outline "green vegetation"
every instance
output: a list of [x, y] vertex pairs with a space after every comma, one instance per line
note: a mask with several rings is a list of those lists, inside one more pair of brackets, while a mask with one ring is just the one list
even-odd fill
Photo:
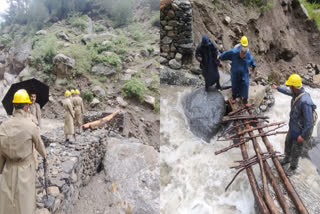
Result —
[[78, 28], [82, 31], [85, 31], [86, 27], [87, 29], [88, 23], [87, 24], [88, 19], [87, 16], [82, 16], [80, 17], [76, 15], [77, 16], [73, 16], [70, 21], [71, 21], [71, 26], [74, 27]]
[[155, 113], [159, 113], [160, 111], [160, 102], [158, 99], [155, 103], [154, 111]]
[[80, 44], [71, 44], [70, 46], [65, 48], [61, 50], [61, 52], [70, 57], [74, 58], [76, 61], [76, 65], [74, 69], [73, 68], [73, 73], [77, 76], [79, 76], [91, 70], [91, 67], [92, 59], [90, 50], [87, 49], [87, 47]]
[[255, 7], [254, 6], [258, 7], [263, 11], [265, 11], [271, 9], [273, 7], [272, 0], [244, 0], [243, 3], [247, 6], [251, 6]]
[[0, 36], [0, 45], [3, 45], [5, 47], [10, 48], [11, 46], [12, 39], [8, 37]]
[[102, 32], [106, 30], [106, 27], [100, 24], [95, 24], [94, 27], [94, 31], [97, 32]]
[[90, 90], [86, 89], [82, 91], [82, 96], [83, 100], [87, 102], [88, 103], [92, 101], [94, 96], [93, 95], [93, 94]]
[[160, 12], [158, 11], [159, 12], [155, 12], [151, 19], [151, 24], [156, 27], [160, 27]]
[[142, 102], [144, 98], [144, 94], [146, 90], [146, 88], [143, 82], [139, 79], [134, 77], [134, 78], [131, 79], [127, 81], [126, 82], [122, 87], [122, 92], [125, 97], [133, 97], [140, 98], [138, 99]]
[[318, 27], [320, 27], [320, 11], [316, 12], [314, 11], [319, 10], [320, 10], [320, 0], [319, 1], [315, 0], [311, 1], [311, 2], [304, 0], [299, 0], [300, 3], [304, 5], [307, 10], [309, 15], [311, 19], [314, 19], [317, 24]]

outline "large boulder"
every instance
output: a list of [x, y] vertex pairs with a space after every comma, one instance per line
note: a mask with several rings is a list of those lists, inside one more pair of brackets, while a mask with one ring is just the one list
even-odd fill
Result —
[[11, 64], [10, 74], [11, 73], [18, 74], [24, 69], [28, 62], [28, 57], [32, 49], [32, 41], [30, 40], [26, 42], [25, 42], [20, 45], [16, 47], [12, 47], [10, 50], [9, 57], [9, 64]]
[[212, 137], [217, 133], [220, 127], [221, 118], [224, 116], [226, 109], [225, 105], [224, 98], [221, 93], [215, 90], [210, 90], [212, 91], [207, 92], [202, 88], [201, 88], [191, 93], [186, 96], [183, 103], [184, 109], [185, 114], [188, 120], [190, 128], [193, 134], [206, 141], [209, 142]]
[[102, 63], [96, 65], [92, 68], [91, 73], [98, 75], [105, 76], [110, 76], [115, 74], [116, 72], [116, 68], [111, 66], [106, 65]]
[[106, 152], [103, 164], [104, 164], [104, 169], [109, 188], [112, 193], [111, 201], [112, 205], [120, 204], [119, 208], [128, 211], [122, 213], [137, 213], [142, 214], [159, 213], [160, 207], [160, 177], [159, 154], [153, 147], [145, 145], [139, 142], [139, 140], [133, 138], [127, 139], [109, 138]]
[[173, 85], [192, 86], [198, 86], [202, 84], [201, 80], [196, 76], [185, 72], [171, 69], [165, 66], [160, 70], [160, 83], [163, 84]]
[[53, 72], [57, 77], [59, 79], [65, 78], [71, 74], [71, 70], [74, 68], [75, 64], [76, 63], [74, 59], [67, 56], [63, 54], [59, 54], [55, 56], [53, 60], [54, 67], [53, 68]]
[[98, 97], [105, 97], [106, 94], [104, 89], [100, 86], [98, 85], [96, 85], [92, 87], [92, 92]]

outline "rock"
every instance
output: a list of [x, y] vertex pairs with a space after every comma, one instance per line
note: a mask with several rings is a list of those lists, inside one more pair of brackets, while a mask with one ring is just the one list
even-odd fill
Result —
[[19, 74], [17, 77], [17, 78], [19, 81], [23, 81], [29, 79], [31, 79], [33, 76], [31, 74], [29, 66], [27, 65]]
[[82, 40], [87, 41], [85, 42], [90, 41], [93, 39], [93, 35], [91, 34], [87, 34], [83, 36]]
[[149, 52], [146, 50], [141, 50], [140, 53], [141, 56], [144, 57], [148, 57], [149, 56]]
[[102, 45], [112, 44], [112, 42], [108, 40], [104, 41], [103, 40]]
[[124, 71], [124, 73], [132, 75], [136, 74], [138, 72], [136, 70], [128, 69]]
[[173, 85], [194, 86], [198, 86], [202, 84], [201, 80], [198, 77], [188, 73], [181, 71], [174, 70], [169, 68], [165, 66], [165, 67], [160, 70], [160, 83], [163, 84]]
[[110, 56], [114, 54], [114, 53], [109, 51], [105, 51], [101, 54], [107, 55], [105, 56]]
[[224, 23], [228, 25], [229, 23], [230, 25], [231, 20], [232, 19], [228, 16], [227, 15], [224, 19]]
[[0, 63], [0, 79], [4, 79], [3, 78], [5, 71], [6, 65], [3, 63], [4, 64]]
[[249, 89], [249, 94], [248, 103], [253, 104], [257, 106], [261, 105], [264, 99], [266, 90], [266, 87], [261, 85], [258, 85], [254, 86], [250, 86]]
[[169, 61], [167, 59], [161, 56], [160, 57], [160, 64], [165, 64]]
[[92, 68], [91, 73], [98, 75], [105, 76], [110, 76], [115, 74], [116, 73], [116, 69], [114, 67], [105, 65], [102, 63], [96, 65]]
[[127, 108], [128, 103], [125, 101], [124, 101], [122, 97], [117, 97], [116, 99], [118, 103], [120, 106], [125, 108], [126, 106]]
[[68, 160], [62, 163], [62, 170], [66, 173], [70, 174], [72, 171], [74, 167], [74, 163], [75, 164], [73, 161], [69, 160]]
[[90, 107], [93, 108], [99, 105], [100, 103], [100, 101], [96, 98], [94, 98], [90, 104]]
[[192, 73], [198, 75], [202, 74], [202, 70], [199, 68], [195, 67], [194, 66], [191, 70]]
[[53, 60], [53, 72], [57, 77], [58, 79], [62, 79], [66, 77], [71, 75], [71, 71], [74, 67], [76, 62], [75, 61], [74, 59], [67, 56], [63, 54], [59, 54], [55, 56]]
[[303, 78], [308, 81], [312, 79], [309, 78], [311, 78], [308, 74], [304, 74], [306, 75], [303, 75]]
[[177, 61], [181, 61], [182, 57], [182, 54], [178, 53], [177, 53], [175, 57], [175, 58]]
[[69, 43], [65, 43], [64, 46], [65, 47], [69, 47], [71, 45]]
[[40, 209], [37, 209], [35, 213], [36, 214], [50, 214], [49, 210], [44, 208]]
[[317, 76], [320, 72], [320, 65], [318, 64], [314, 66], [315, 73]]
[[267, 106], [266, 105], [262, 105], [259, 107], [262, 112], [265, 112], [267, 110]]
[[32, 42], [33, 41], [29, 40], [25, 42], [24, 42], [20, 45], [16, 47], [12, 47], [9, 52], [10, 57], [9, 58], [9, 64], [12, 64], [12, 66], [9, 70], [10, 73], [17, 74], [21, 72], [25, 67], [28, 63], [28, 58], [30, 53], [32, 49]]
[[36, 32], [36, 35], [47, 35], [47, 31], [45, 30], [38, 30], [40, 31]]
[[145, 101], [148, 105], [149, 103], [154, 109], [155, 105], [155, 98], [153, 96], [145, 95], [144, 98], [144, 103]]
[[50, 186], [52, 187], [48, 187], [48, 194], [52, 195], [53, 197], [57, 197], [60, 193], [59, 188], [55, 186]]
[[[189, 123], [190, 129], [193, 134], [206, 141], [210, 143], [210, 140], [218, 131], [220, 127], [220, 123], [222, 118], [226, 111], [225, 106], [224, 98], [219, 91], [211, 91], [207, 92], [202, 88], [201, 88], [191, 93], [186, 96], [183, 102], [184, 111]], [[210, 108], [207, 107], [210, 106]]]
[[101, 86], [97, 85], [96, 85], [92, 87], [92, 92], [93, 92], [95, 96], [100, 97], [105, 97], [106, 95], [105, 91]]
[[316, 74], [318, 75], [313, 76], [313, 83], [320, 85], [320, 74]]
[[45, 196], [44, 199], [45, 208], [49, 208], [47, 209], [52, 210], [53, 207], [55, 202], [55, 198], [53, 196], [49, 195], [48, 196], [48, 200]]
[[171, 44], [172, 43], [172, 39], [168, 37], [165, 37], [160, 41], [164, 44]]
[[126, 201], [126, 207], [130, 207], [130, 213], [148, 214], [153, 213], [159, 213], [160, 207], [160, 183], [159, 154], [153, 147], [144, 145], [138, 140], [133, 138], [120, 140], [122, 139], [111, 138], [108, 142], [107, 150], [103, 163], [107, 181], [110, 191], [112, 204], [115, 204], [120, 201]]
[[131, 79], [131, 74], [126, 74], [126, 73], [122, 75], [121, 78], [122, 81], [126, 81]]
[[57, 37], [62, 39], [66, 41], [70, 41], [68, 36], [67, 35], [64, 31], [60, 31], [62, 32], [57, 33]]
[[124, 63], [130, 63], [134, 61], [134, 58], [132, 56], [128, 56], [124, 61], [126, 62]]
[[307, 10], [304, 6], [303, 4], [299, 4], [303, 12], [306, 16], [308, 19], [309, 17], [309, 15]]
[[173, 69], [180, 69], [181, 67], [181, 63], [176, 60], [177, 59], [173, 59], [169, 61], [169, 66]]

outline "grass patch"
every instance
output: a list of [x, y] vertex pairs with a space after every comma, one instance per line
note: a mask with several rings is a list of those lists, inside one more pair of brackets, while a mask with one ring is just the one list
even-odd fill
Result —
[[320, 3], [315, 3], [317, 2], [312, 3], [308, 2], [305, 0], [299, 0], [300, 3], [304, 5], [308, 12], [310, 18], [315, 20], [316, 23], [319, 28], [320, 26], [320, 12], [316, 13], [313, 11], [318, 10], [320, 9]]
[[144, 94], [146, 90], [146, 88], [143, 82], [139, 79], [134, 77], [126, 82], [122, 87], [122, 92], [125, 97], [140, 98], [138, 99], [142, 102], [144, 98]]
[[272, 0], [245, 0], [243, 1], [244, 5], [249, 6], [255, 7], [259, 7], [261, 11], [265, 11], [269, 10], [273, 7]]
[[53, 34], [48, 34], [48, 35], [37, 37], [36, 38], [34, 41], [33, 49], [32, 51], [32, 55], [35, 59], [39, 59], [44, 61], [44, 62], [48, 64], [52, 64], [53, 62], [53, 58], [56, 56], [57, 52], [57, 39], [55, 35]]

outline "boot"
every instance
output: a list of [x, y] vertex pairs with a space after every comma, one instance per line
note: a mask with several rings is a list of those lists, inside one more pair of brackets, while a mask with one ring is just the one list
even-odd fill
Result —
[[290, 163], [290, 158], [288, 157], [283, 158], [281, 161], [280, 159], [280, 164], [283, 166], [289, 163]]
[[289, 167], [285, 172], [287, 176], [291, 176], [295, 174], [296, 174], [296, 168], [292, 167]]

